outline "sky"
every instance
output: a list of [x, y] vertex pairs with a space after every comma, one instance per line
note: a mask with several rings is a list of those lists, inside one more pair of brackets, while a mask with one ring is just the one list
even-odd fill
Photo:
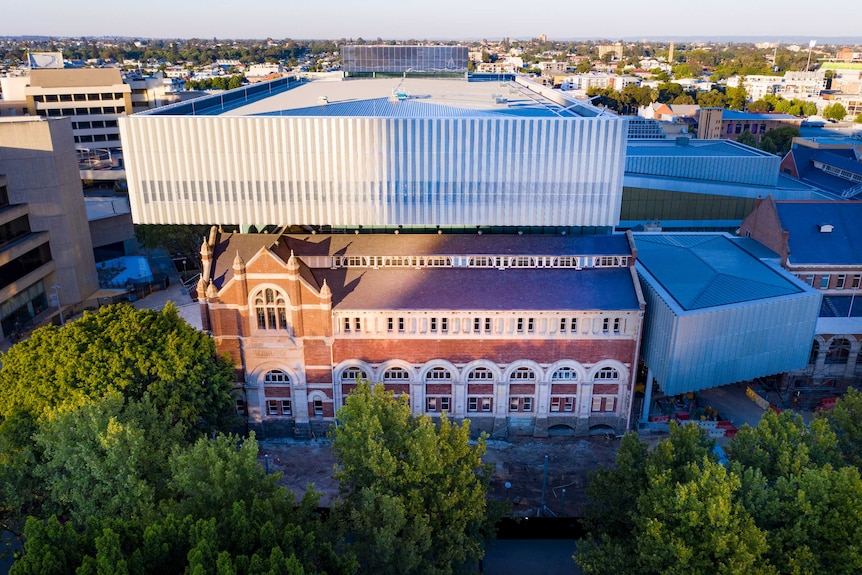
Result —
[[799, 0], [724, 0], [720, 1], [690, 0], [687, 6], [679, 0], [545, 0], [537, 3], [523, 0], [301, 0], [249, 0], [243, 4], [235, 0], [151, 0], [77, 4], [66, 0], [40, 0], [35, 6], [25, 2], [9, 2], [0, 12], [0, 36], [36, 35], [62, 37], [117, 36], [151, 38], [309, 38], [418, 39], [528, 39], [544, 34], [550, 39], [595, 38], [650, 38], [662, 40], [678, 37], [742, 36], [760, 38], [764, 41], [793, 36], [806, 38], [851, 37], [862, 43], [862, 3], [857, 0], [831, 0], [825, 4]]

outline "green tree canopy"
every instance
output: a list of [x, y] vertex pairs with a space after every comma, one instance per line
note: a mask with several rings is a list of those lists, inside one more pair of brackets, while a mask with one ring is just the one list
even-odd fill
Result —
[[799, 129], [792, 126], [784, 126], [767, 131], [761, 138], [760, 148], [767, 152], [783, 156], [790, 150], [792, 143], [792, 139], [800, 135]]
[[337, 461], [336, 478], [341, 482], [341, 501], [336, 510], [364, 572], [380, 574], [446, 574], [456, 572], [483, 555], [483, 532], [488, 526], [486, 495], [489, 470], [482, 462], [485, 446], [482, 437], [474, 447], [469, 441], [469, 424], [455, 425], [444, 416], [437, 426], [429, 417], [413, 415], [407, 402], [378, 386], [361, 383], [347, 398], [346, 404], [338, 413], [339, 423], [333, 435], [333, 446]]
[[759, 562], [766, 549], [766, 537], [735, 497], [740, 487], [739, 478], [728, 473], [717, 461], [712, 449], [714, 442], [699, 428], [692, 425], [671, 426], [669, 439], [660, 442], [649, 454], [634, 434], [623, 438], [615, 469], [601, 471], [591, 477], [588, 493], [592, 507], [589, 516], [587, 537], [579, 541], [575, 559], [585, 574], [626, 573], [659, 574], [772, 573]]
[[127, 399], [141, 400], [145, 395], [159, 412], [169, 414], [171, 421], [192, 435], [226, 427], [234, 421], [231, 396], [234, 367], [227, 361], [217, 357], [213, 341], [209, 336], [191, 327], [179, 315], [172, 303], [161, 311], [137, 310], [125, 304], [102, 307], [97, 313], [85, 313], [83, 317], [62, 327], [51, 326], [35, 330], [30, 338], [19, 343], [3, 356], [0, 374], [0, 422], [20, 411], [28, 413], [39, 423], [105, 398], [112, 391], [120, 392]]
[[835, 407], [828, 411], [822, 411], [818, 414], [818, 418], [827, 422], [837, 439], [838, 446], [847, 464], [862, 469], [862, 393], [851, 387], [836, 403]]
[[758, 144], [756, 137], [750, 133], [750, 131], [746, 130], [739, 135], [736, 140], [739, 143], [747, 145], [756, 148]]
[[832, 120], [839, 121], [843, 120], [847, 113], [846, 109], [840, 102], [836, 102], [825, 107], [822, 114], [824, 118]]

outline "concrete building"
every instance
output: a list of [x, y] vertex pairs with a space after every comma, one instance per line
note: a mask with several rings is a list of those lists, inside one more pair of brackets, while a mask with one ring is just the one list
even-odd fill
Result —
[[605, 55], [609, 53], [613, 55], [613, 59], [620, 60], [623, 56], [623, 44], [619, 42], [612, 44], [600, 44], [596, 46], [598, 53], [599, 60]]
[[80, 69], [32, 69], [25, 92], [29, 115], [43, 117], [71, 117], [75, 147], [87, 149], [119, 149], [121, 145], [117, 119], [121, 116], [133, 113], [132, 88], [123, 82], [120, 71], [114, 68]]
[[698, 138], [705, 139], [716, 139], [715, 134], [721, 139], [736, 140], [741, 134], [748, 132], [760, 141], [765, 133], [773, 129], [786, 126], [798, 128], [801, 126], [803, 119], [789, 114], [771, 113], [751, 113], [718, 108], [701, 108], [697, 116], [697, 130]]
[[86, 299], [99, 289], [90, 235], [75, 155], [70, 119], [0, 118], [0, 248], [0, 337], [5, 337], [31, 319], [44, 313], [49, 307], [50, 296], [56, 294], [61, 305], [73, 305]]
[[800, 202], [776, 201], [768, 197], [761, 201], [740, 227], [740, 235], [754, 238], [778, 254], [782, 266], [801, 281], [820, 292], [823, 298], [807, 365], [790, 373], [796, 386], [821, 385], [840, 387], [862, 382], [862, 301], [859, 297], [862, 286], [862, 228], [858, 225], [862, 218], [862, 201], [834, 201]]
[[214, 230], [202, 249], [204, 269], [198, 291], [206, 328], [211, 329], [221, 352], [228, 352], [243, 372], [238, 398], [253, 428], [267, 435], [307, 436], [324, 433], [358, 379], [379, 382], [398, 394], [408, 395], [414, 413], [471, 418], [471, 429], [502, 437], [509, 435], [587, 434], [592, 431], [621, 432], [628, 427], [644, 300], [635, 280], [630, 240], [624, 235], [546, 236], [435, 234], [303, 234], [225, 234]]
[[150, 76], [145, 76], [138, 74], [126, 74], [123, 78], [124, 83], [130, 87], [131, 92], [132, 112], [137, 113], [180, 101], [179, 96], [171, 91], [171, 82], [166, 83], [162, 71]]

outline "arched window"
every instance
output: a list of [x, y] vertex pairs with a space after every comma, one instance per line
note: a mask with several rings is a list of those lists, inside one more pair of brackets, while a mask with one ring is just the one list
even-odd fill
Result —
[[358, 380], [367, 380], [367, 374], [361, 368], [357, 367], [349, 367], [344, 369], [341, 373], [341, 381], [345, 383], [354, 382]]
[[814, 365], [816, 362], [819, 354], [820, 348], [819, 342], [816, 340], [814, 340], [811, 348], [809, 360], [809, 364]]
[[535, 381], [536, 378], [535, 373], [533, 370], [527, 367], [521, 367], [516, 369], [510, 374], [509, 379], [510, 382], [527, 381]]
[[610, 367], [606, 367], [601, 369], [596, 373], [595, 378], [597, 380], [619, 380], [619, 372], [615, 369]]
[[259, 290], [254, 298], [254, 305], [258, 329], [269, 330], [288, 330], [286, 299], [280, 292], [270, 288]]
[[399, 367], [393, 367], [385, 371], [383, 375], [383, 380], [386, 382], [395, 382], [410, 381], [410, 373], [403, 368]]
[[489, 369], [485, 367], [477, 367], [470, 371], [468, 375], [467, 380], [469, 382], [490, 381], [494, 381], [494, 376], [493, 372]]
[[451, 373], [446, 368], [440, 367], [434, 367], [426, 372], [425, 377], [425, 381], [450, 381], [452, 377]]
[[291, 382], [288, 374], [280, 370], [271, 370], [265, 374], [264, 383], [269, 384], [276, 384], [289, 385]]
[[574, 368], [570, 367], [561, 367], [553, 373], [552, 378], [553, 381], [572, 381], [577, 380], [578, 376], [577, 372]]
[[846, 364], [848, 360], [851, 345], [848, 339], [840, 338], [832, 341], [829, 346], [825, 360], [825, 363], [830, 364]]

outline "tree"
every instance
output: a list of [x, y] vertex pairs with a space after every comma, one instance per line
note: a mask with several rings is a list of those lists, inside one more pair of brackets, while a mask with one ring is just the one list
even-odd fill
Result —
[[589, 58], [583, 58], [578, 64], [576, 70], [577, 72], [582, 74], [590, 72], [592, 65]]
[[822, 114], [824, 118], [831, 120], [839, 121], [843, 120], [847, 113], [845, 108], [840, 102], [836, 102], [825, 107]]
[[720, 107], [724, 108], [727, 104], [727, 100], [724, 94], [718, 90], [714, 89], [709, 92], [698, 92], [697, 97], [697, 102], [700, 107]]
[[739, 143], [756, 148], [758, 143], [756, 137], [750, 133], [750, 131], [746, 130], [739, 135], [736, 140]]
[[839, 399], [833, 409], [828, 411], [822, 411], [818, 414], [818, 418], [826, 421], [837, 438], [838, 447], [847, 463], [856, 467], [862, 469], [862, 393], [851, 387], [844, 396]]
[[657, 101], [663, 103], [671, 103], [676, 98], [682, 96], [684, 92], [683, 88], [680, 84], [672, 82], [665, 82], [658, 85], [657, 88], [658, 93], [657, 97]]
[[862, 534], [862, 482], [857, 469], [843, 466], [836, 436], [825, 417], [819, 417], [807, 425], [799, 415], [784, 411], [779, 415], [767, 411], [756, 428], [743, 426], [728, 446], [732, 473], [742, 479], [738, 498], [760, 528], [768, 534], [769, 548], [766, 554], [769, 563], [777, 568], [779, 573], [857, 573], [862, 565], [862, 553], [846, 552]]
[[700, 428], [692, 425], [671, 426], [669, 439], [661, 441], [649, 454], [635, 435], [624, 438], [617, 459], [617, 469], [601, 471], [591, 477], [588, 492], [591, 504], [587, 536], [579, 541], [574, 559], [586, 574], [623, 573], [663, 574], [772, 573], [770, 569], [761, 565], [760, 559], [766, 550], [766, 536], [755, 525], [747, 511], [734, 497], [741, 486], [738, 477], [727, 472], [717, 461], [712, 449], [714, 444]]
[[75, 410], [104, 398], [111, 391], [118, 391], [127, 399], [141, 400], [146, 395], [158, 411], [169, 415], [172, 424], [180, 426], [191, 437], [199, 433], [227, 428], [234, 423], [233, 402], [229, 394], [233, 386], [233, 364], [216, 356], [214, 341], [209, 336], [191, 327], [179, 315], [175, 306], [169, 304], [162, 311], [140, 310], [123, 304], [103, 307], [96, 313], [85, 312], [83, 317], [62, 327], [49, 326], [35, 330], [29, 339], [21, 342], [4, 355], [0, 378], [0, 422], [20, 411], [30, 413], [37, 423], [52, 419], [61, 413]]
[[60, 414], [57, 418], [46, 423], [33, 437], [42, 454], [34, 472], [42, 482], [41, 488], [46, 512], [70, 518], [78, 527], [90, 518], [140, 518], [151, 510], [158, 492], [163, 491], [166, 478], [166, 459], [172, 448], [181, 443], [182, 438], [164, 417], [159, 415], [148, 401], [126, 409], [122, 395], [113, 391], [106, 399], [85, 406], [78, 410]]
[[744, 110], [747, 102], [747, 94], [741, 78], [739, 85], [736, 87], [727, 88], [726, 92], [727, 102], [727, 107], [736, 110]]
[[413, 415], [408, 404], [381, 387], [362, 383], [348, 396], [345, 406], [338, 413], [339, 424], [333, 435], [333, 448], [337, 461], [335, 477], [340, 481], [341, 500], [335, 510], [365, 573], [446, 574], [456, 572], [483, 555], [483, 532], [488, 526], [489, 519], [486, 504], [487, 483], [490, 471], [482, 462], [485, 446], [483, 437], [474, 447], [469, 444], [469, 421], [460, 426], [452, 423], [444, 416], [437, 426], [429, 417]]
[[792, 139], [799, 136], [800, 132], [797, 128], [790, 126], [784, 126], [767, 131], [761, 138], [760, 148], [767, 152], [783, 156], [790, 150], [792, 143]]
[[753, 113], [766, 113], [771, 111], [772, 107], [765, 99], [760, 99], [753, 102], [749, 103], [747, 107], [747, 111]]

